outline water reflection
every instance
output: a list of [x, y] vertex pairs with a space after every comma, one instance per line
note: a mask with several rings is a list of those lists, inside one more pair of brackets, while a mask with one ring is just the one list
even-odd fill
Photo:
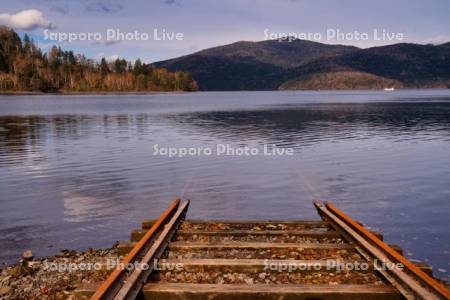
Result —
[[265, 143], [277, 143], [300, 146], [305, 143], [310, 143], [332, 139], [336, 140], [347, 139], [364, 139], [375, 135], [380, 137], [415, 139], [417, 134], [422, 135], [418, 138], [428, 138], [448, 139], [450, 135], [450, 105], [446, 103], [411, 103], [407, 105], [399, 103], [367, 103], [365, 104], [335, 104], [303, 105], [291, 106], [289, 110], [281, 108], [266, 110], [251, 111], [213, 112], [204, 112], [176, 115], [169, 117], [173, 122], [179, 124], [196, 126], [197, 130], [204, 129], [214, 133], [218, 138], [229, 138], [235, 141], [239, 141], [251, 139], [264, 139]]
[[[14, 114], [15, 101], [0, 101], [0, 160], [0, 242], [3, 246], [0, 252], [0, 261], [14, 261], [23, 249], [31, 248], [38, 255], [50, 254], [61, 248], [105, 247], [115, 241], [128, 238], [129, 231], [143, 219], [158, 215], [175, 195], [182, 195], [193, 199], [189, 216], [193, 218], [284, 219], [317, 218], [310, 201], [318, 198], [331, 199], [355, 217], [384, 231], [387, 239], [400, 244], [415, 257], [428, 260], [441, 269], [448, 269], [450, 234], [448, 228], [450, 165], [450, 105], [448, 93], [441, 97], [418, 97], [413, 93], [400, 102], [383, 94], [382, 102], [375, 101], [380, 94], [327, 94], [315, 95], [296, 93], [219, 93], [209, 94], [144, 97], [79, 99], [75, 97], [21, 99], [31, 111], [25, 114], [21, 109]], [[157, 143], [163, 146], [198, 147], [229, 143], [237, 146], [270, 144], [296, 148], [294, 157], [193, 157], [169, 159], [152, 155], [152, 146]], [[425, 247], [418, 247], [410, 241], [418, 241]]]
[[62, 143], [65, 140], [84, 140], [88, 139], [94, 135], [102, 135], [106, 137], [113, 132], [122, 132], [127, 134], [131, 131], [135, 131], [139, 134], [146, 134], [146, 130], [150, 126], [148, 115], [142, 114], [136, 115], [97, 116], [81, 115], [32, 116], [22, 116], [6, 117], [0, 116], [0, 165], [24, 163], [29, 158], [33, 159], [33, 153], [38, 153], [45, 144], [57, 141]]
[[140, 114], [96, 115], [19, 116], [11, 117], [0, 117], [0, 164], [11, 164], [24, 162], [32, 153], [36, 153], [45, 143], [54, 141], [88, 139], [93, 136], [111, 137], [113, 133], [123, 133], [122, 140], [134, 135], [148, 135], [155, 125], [172, 127], [190, 134], [195, 134], [197, 130], [205, 130], [204, 134], [211, 134], [218, 138], [239, 142], [251, 139], [274, 143], [299, 146], [305, 143], [312, 143], [324, 140], [359, 139], [369, 138], [373, 136], [396, 138], [417, 139], [435, 138], [448, 140], [450, 133], [450, 103], [371, 103], [335, 104], [310, 104], [291, 106], [288, 110], [281, 107], [267, 109], [236, 111], [214, 111], [161, 115]]

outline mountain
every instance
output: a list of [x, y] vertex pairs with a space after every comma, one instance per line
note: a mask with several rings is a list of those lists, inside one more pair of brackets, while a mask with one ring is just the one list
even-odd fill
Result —
[[240, 41], [232, 44], [208, 49], [174, 59], [153, 63], [157, 67], [162, 67], [172, 70], [188, 70], [198, 83], [201, 90], [275, 90], [283, 81], [287, 69], [298, 67], [325, 57], [333, 57], [357, 51], [358, 48], [351, 46], [329, 45], [303, 40], [295, 40], [291, 42], [270, 40], [271, 41], [251, 42]]
[[223, 46], [208, 49], [177, 58], [154, 63], [155, 66], [167, 68], [171, 71], [188, 71], [197, 82], [201, 90], [264, 90], [287, 89], [377, 89], [388, 86], [403, 87], [448, 87], [450, 83], [450, 42], [437, 46], [404, 43], [364, 49], [351, 46], [329, 45], [304, 40], [284, 41], [280, 42], [272, 40], [259, 42], [239, 42]]
[[[360, 49], [353, 46], [331, 45], [324, 44], [303, 40], [296, 39], [291, 42], [286, 41], [270, 40], [258, 42], [252, 42], [242, 41], [227, 45], [212, 48], [197, 52], [193, 55], [212, 57], [224, 57], [236, 60], [243, 60], [252, 58], [262, 63], [273, 65], [286, 68], [291, 67], [296, 67], [313, 61], [322, 57], [330, 57], [350, 53]], [[172, 60], [177, 62], [177, 59]]]

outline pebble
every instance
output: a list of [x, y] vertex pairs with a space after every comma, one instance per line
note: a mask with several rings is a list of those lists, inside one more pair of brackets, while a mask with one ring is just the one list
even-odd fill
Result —
[[29, 261], [33, 259], [34, 255], [33, 257], [33, 254], [31, 250], [25, 250], [22, 255], [22, 259], [25, 261]]
[[50, 264], [54, 265], [88, 263], [92, 264], [97, 263], [105, 264], [107, 259], [117, 259], [117, 249], [114, 247], [110, 249], [93, 250], [91, 249], [83, 253], [75, 251], [63, 250], [53, 257], [43, 258], [31, 260], [33, 256], [32, 252], [28, 250], [24, 252], [23, 259], [15, 265], [5, 267], [0, 272], [0, 299], [36, 299], [49, 298], [57, 300], [70, 298], [74, 289], [83, 284], [103, 281], [109, 272], [103, 269], [98, 271], [93, 268], [90, 270], [79, 269], [75, 270], [58, 271], [48, 267]]
[[0, 296], [4, 296], [10, 294], [11, 292], [11, 288], [6, 286], [0, 286]]
[[250, 285], [255, 284], [285, 284], [289, 283], [296, 284], [355, 284], [382, 284], [382, 280], [374, 274], [365, 274], [356, 272], [343, 274], [328, 272], [322, 272], [318, 271], [310, 274], [304, 274], [300, 272], [284, 273], [269, 273], [265, 272], [257, 274], [252, 273], [218, 272], [197, 272], [193, 273], [187, 272], [176, 273], [176, 274], [170, 272], [162, 273], [160, 277], [160, 281], [183, 283], [235, 284], [246, 284]]

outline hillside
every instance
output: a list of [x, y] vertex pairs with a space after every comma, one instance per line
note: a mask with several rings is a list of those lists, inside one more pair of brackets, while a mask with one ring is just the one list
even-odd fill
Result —
[[201, 90], [275, 90], [285, 79], [285, 74], [287, 69], [301, 66], [324, 57], [334, 57], [359, 50], [352, 46], [330, 45], [301, 40], [295, 40], [291, 42], [266, 41], [258, 42], [238, 42], [228, 45], [208, 49], [186, 56], [154, 63], [155, 67], [164, 67], [171, 71], [183, 70], [189, 72], [198, 83]]
[[308, 75], [285, 82], [278, 88], [281, 90], [340, 90], [363, 89], [382, 89], [386, 87], [390, 87], [401, 88], [405, 86], [399, 81], [389, 79], [364, 72], [350, 71], [336, 71], [338, 72], [317, 73], [310, 75]]
[[[448, 87], [450, 83], [450, 42], [438, 46], [430, 45], [409, 44], [405, 43], [365, 49], [360, 49], [352, 46], [330, 45], [300, 40], [295, 40], [291, 42], [266, 41], [260, 42], [239, 42], [228, 45], [212, 48], [181, 57], [154, 63], [158, 67], [164, 67], [172, 71], [185, 71], [190, 73], [197, 82], [201, 90], [265, 90], [305, 88], [324, 89], [347, 88], [353, 89], [368, 88], [378, 89], [385, 84], [391, 84], [398, 87]], [[308, 83], [298, 83], [306, 79]], [[336, 85], [325, 81], [332, 80]]]
[[[254, 59], [262, 63], [273, 65], [285, 68], [295, 67], [300, 66], [313, 61], [318, 58], [327, 57], [333, 57], [344, 54], [351, 53], [359, 49], [359, 48], [351, 46], [333, 45], [322, 44], [320, 43], [297, 39], [291, 42], [270, 40], [258, 42], [252, 42], [242, 41], [227, 45], [208, 49], [195, 53], [195, 55], [213, 57], [224, 57], [236, 60]], [[177, 61], [177, 58], [172, 61]]]
[[400, 81], [409, 86], [419, 86], [433, 84], [448, 83], [450, 78], [450, 48], [442, 46], [407, 44], [403, 44], [405, 43], [380, 47], [376, 47], [362, 50], [348, 55], [344, 55], [333, 60], [334, 63], [353, 69]]

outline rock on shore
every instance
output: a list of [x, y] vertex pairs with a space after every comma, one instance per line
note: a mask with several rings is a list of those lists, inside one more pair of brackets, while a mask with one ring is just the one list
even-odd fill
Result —
[[72, 292], [80, 285], [104, 280], [113, 268], [108, 267], [111, 261], [116, 261], [118, 257], [116, 245], [108, 249], [90, 249], [84, 252], [80, 252], [71, 250], [63, 250], [56, 255], [51, 257], [37, 259], [27, 262], [23, 260], [12, 266], [4, 267], [0, 272], [0, 299], [66, 299], [71, 298]]

